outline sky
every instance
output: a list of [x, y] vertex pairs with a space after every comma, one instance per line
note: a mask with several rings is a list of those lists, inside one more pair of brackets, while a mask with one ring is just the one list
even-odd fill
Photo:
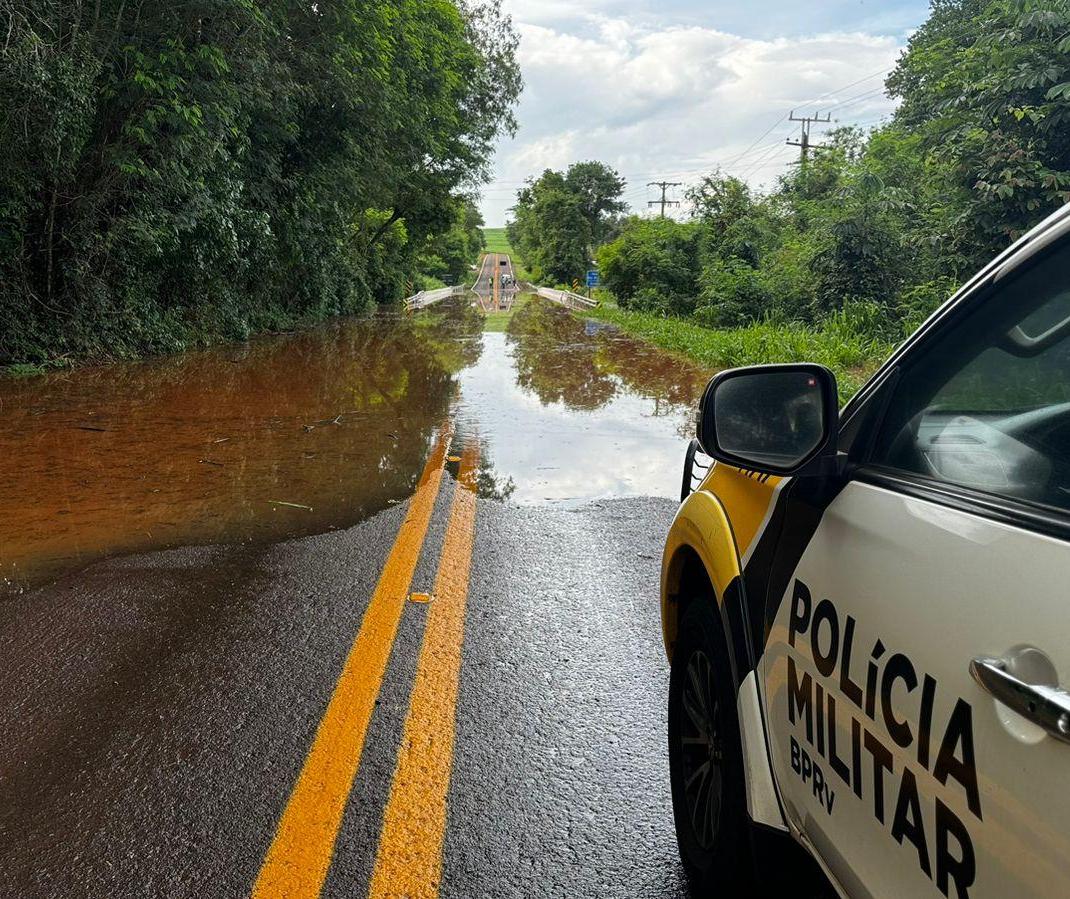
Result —
[[[929, 4], [920, 0], [820, 0], [817, 4], [788, 0], [503, 0], [520, 38], [519, 59], [526, 85], [518, 110], [520, 127], [516, 137], [502, 140], [495, 156], [493, 182], [483, 189], [482, 208], [488, 227], [504, 226], [523, 180], [548, 168], [563, 169], [573, 162], [596, 158], [614, 167], [628, 180], [624, 199], [639, 213], [661, 194], [647, 182], [667, 180], [691, 183], [717, 167], [758, 187], [770, 185], [800, 153], [784, 141], [798, 138], [799, 124], [788, 121], [789, 114], [830, 114], [833, 125], [813, 126], [812, 139], [818, 141], [821, 129], [845, 124], [876, 125], [895, 108], [883, 92], [883, 81], [911, 34], [926, 18]], [[682, 200], [685, 187], [675, 188], [669, 195]]]

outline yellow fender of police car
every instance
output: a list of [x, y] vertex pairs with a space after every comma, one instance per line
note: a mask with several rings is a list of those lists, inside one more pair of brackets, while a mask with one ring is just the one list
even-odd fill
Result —
[[718, 602], [722, 601], [728, 587], [743, 571], [741, 559], [758, 538], [768, 519], [782, 479], [760, 475], [716, 462], [699, 488], [682, 504], [669, 531], [663, 556], [661, 584], [661, 613], [664, 644], [670, 660], [677, 635], [679, 606], [677, 600], [687, 566], [697, 558]]

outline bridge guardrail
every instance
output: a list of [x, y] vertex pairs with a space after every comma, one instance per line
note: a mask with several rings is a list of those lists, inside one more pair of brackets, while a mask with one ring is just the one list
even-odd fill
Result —
[[444, 299], [467, 292], [468, 288], [463, 286], [456, 286], [427, 291], [422, 291], [404, 300], [404, 305], [407, 312], [414, 312], [427, 307]]
[[539, 296], [557, 303], [573, 308], [585, 309], [594, 308], [598, 305], [597, 301], [566, 290], [558, 290], [539, 286], [536, 291]]

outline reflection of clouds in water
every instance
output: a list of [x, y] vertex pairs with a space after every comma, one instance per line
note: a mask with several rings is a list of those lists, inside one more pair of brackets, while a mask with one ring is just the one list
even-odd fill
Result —
[[690, 428], [691, 410], [678, 404], [660, 403], [631, 389], [621, 377], [611, 376], [617, 390], [604, 404], [593, 410], [569, 408], [563, 400], [544, 404], [533, 391], [518, 386], [515, 361], [503, 334], [487, 333], [483, 355], [477, 365], [461, 373], [458, 417], [478, 428], [499, 482], [514, 481], [513, 501], [528, 504], [550, 502], [576, 505], [602, 497], [646, 495], [676, 497], [686, 442], [680, 432]]

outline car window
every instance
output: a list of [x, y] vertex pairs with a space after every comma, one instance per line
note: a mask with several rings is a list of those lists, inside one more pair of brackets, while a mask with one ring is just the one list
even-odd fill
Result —
[[1005, 284], [997, 285], [981, 304], [906, 363], [875, 445], [874, 463], [1019, 500], [1070, 510], [1070, 246], [1069, 242]]

